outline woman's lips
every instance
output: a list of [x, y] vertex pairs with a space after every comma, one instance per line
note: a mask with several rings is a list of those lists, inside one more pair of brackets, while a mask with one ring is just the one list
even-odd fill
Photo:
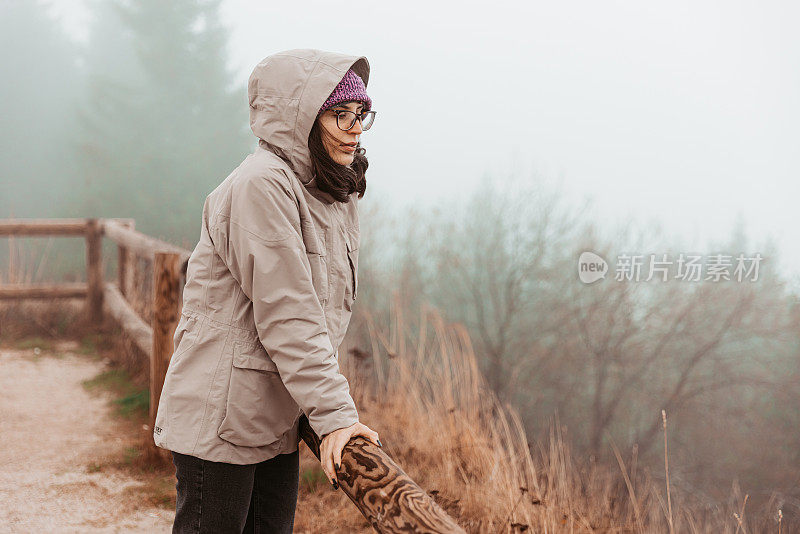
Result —
[[344, 144], [339, 147], [344, 151], [353, 153], [356, 149], [356, 146], [354, 145], [348, 145]]

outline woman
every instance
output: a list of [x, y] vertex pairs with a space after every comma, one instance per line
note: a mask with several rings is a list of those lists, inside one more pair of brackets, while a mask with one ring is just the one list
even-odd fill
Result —
[[269, 56], [256, 66], [248, 82], [251, 129], [258, 138], [257, 148], [207, 197], [204, 205], [200, 239], [188, 262], [182, 313], [174, 335], [174, 350], [161, 393], [153, 436], [157, 446], [171, 450], [176, 470], [177, 505], [173, 532], [292, 532], [298, 489], [298, 426], [303, 416], [321, 439], [320, 456], [323, 469], [336, 490], [342, 449], [352, 436], [362, 436], [380, 445], [377, 433], [360, 422], [346, 379], [338, 370], [338, 349], [347, 329], [358, 292], [357, 269], [360, 234], [357, 204], [365, 190], [367, 161], [359, 142], [361, 133], [370, 127], [375, 114], [366, 91], [370, 67], [365, 57], [298, 48]]

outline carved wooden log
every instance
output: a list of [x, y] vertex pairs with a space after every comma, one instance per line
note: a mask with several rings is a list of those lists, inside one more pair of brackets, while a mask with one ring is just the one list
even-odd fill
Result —
[[153, 341], [150, 362], [150, 428], [153, 428], [158, 405], [166, 373], [173, 351], [173, 337], [179, 318], [179, 299], [180, 285], [179, 263], [180, 259], [179, 254], [168, 252], [156, 252], [153, 267], [154, 284], [153, 319], [152, 323]]
[[[377, 533], [424, 533], [428, 534], [455, 533], [466, 534], [463, 529], [379, 447], [362, 437], [358, 436], [351, 439], [342, 451], [342, 462], [337, 473], [339, 486], [370, 523]], [[319, 460], [319, 446], [321, 441], [308, 423], [307, 417], [303, 414], [300, 419], [299, 436]]]

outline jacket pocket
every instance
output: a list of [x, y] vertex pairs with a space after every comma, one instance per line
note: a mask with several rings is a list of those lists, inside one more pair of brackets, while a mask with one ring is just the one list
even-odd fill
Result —
[[306, 245], [306, 254], [310, 265], [312, 277], [313, 286], [323, 307], [327, 301], [329, 296], [328, 261], [326, 249], [326, 236], [324, 231], [314, 234], [315, 238]]
[[257, 447], [270, 444], [278, 440], [295, 423], [300, 409], [285, 387], [274, 363], [268, 356], [260, 342], [250, 343], [238, 341], [234, 343], [231, 373], [224, 416], [218, 429], [218, 437], [236, 445], [251, 447]]
[[357, 298], [358, 290], [358, 258], [359, 236], [357, 231], [348, 228], [346, 232], [346, 240], [348, 261], [350, 269], [350, 277], [347, 288], [345, 301], [348, 311], [351, 311], [352, 305]]
[[[179, 321], [173, 334], [173, 354], [171, 358], [177, 356], [191, 348], [198, 336], [200, 324], [198, 315], [194, 314], [189, 315], [185, 309], [181, 314]], [[187, 336], [187, 331], [190, 335]]]
[[328, 288], [327, 259], [325, 255], [314, 252], [306, 252], [307, 257], [310, 265], [313, 285], [315, 291], [320, 301], [323, 305], [328, 301]]

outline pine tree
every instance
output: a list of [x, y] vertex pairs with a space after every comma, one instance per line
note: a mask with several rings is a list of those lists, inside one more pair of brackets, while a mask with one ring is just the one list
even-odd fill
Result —
[[74, 127], [72, 109], [82, 87], [82, 76], [77, 64], [77, 49], [39, 1], [0, 1], [0, 65], [2, 72], [0, 79], [0, 114], [2, 121], [0, 132], [0, 217], [51, 217], [54, 204], [59, 201], [70, 180], [68, 174], [75, 168], [66, 142]]
[[131, 1], [113, 0], [95, 4], [96, 19], [86, 56], [90, 74], [90, 91], [82, 112], [82, 126], [75, 142], [84, 179], [74, 198], [73, 209], [82, 216], [134, 217], [138, 230], [192, 248], [199, 235], [199, 222], [205, 197], [243, 158], [254, 146], [254, 139], [248, 128], [246, 87], [242, 84], [230, 89], [232, 75], [227, 66], [227, 31], [219, 22], [219, 0]]

